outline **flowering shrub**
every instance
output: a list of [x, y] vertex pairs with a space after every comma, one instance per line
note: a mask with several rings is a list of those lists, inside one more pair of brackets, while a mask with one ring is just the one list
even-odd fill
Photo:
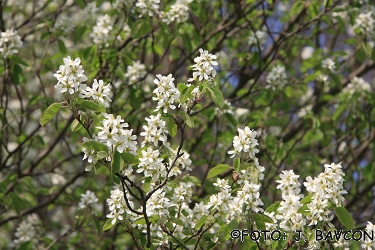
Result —
[[375, 67], [374, 32], [375, 5], [370, 1], [357, 0], [349, 5], [340, 0], [316, 1], [251, 1], [143, 0], [129, 1], [117, 0], [92, 2], [80, 1], [44, 1], [26, 2], [8, 1], [2, 4], [0, 20], [1, 87], [0, 212], [0, 249], [118, 249], [344, 249], [375, 249], [374, 222], [374, 100], [372, 72]]

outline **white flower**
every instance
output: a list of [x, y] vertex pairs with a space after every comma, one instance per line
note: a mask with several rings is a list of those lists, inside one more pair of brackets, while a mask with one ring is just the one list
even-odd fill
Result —
[[24, 220], [19, 224], [16, 230], [15, 235], [14, 243], [18, 246], [25, 242], [30, 241], [31, 241], [34, 247], [37, 243], [39, 239], [40, 231], [40, 226], [39, 228], [40, 221], [37, 215], [35, 214], [31, 214]]
[[146, 14], [147, 14], [151, 17], [155, 14], [153, 13], [158, 13], [159, 11], [158, 12], [160, 1], [161, 0], [138, 0], [136, 4], [136, 7], [140, 13], [139, 16], [140, 17], [141, 17]]
[[250, 128], [246, 126], [244, 130], [238, 128], [239, 135], [234, 137], [233, 142], [234, 150], [232, 150], [228, 151], [228, 154], [232, 154], [231, 158], [232, 158], [237, 154], [241, 152], [241, 151], [248, 152], [250, 158], [254, 158], [255, 154], [259, 152], [259, 150], [255, 147], [258, 145], [258, 141], [255, 138], [257, 134], [257, 132], [253, 130], [250, 130]]
[[3, 58], [6, 58], [14, 54], [18, 54], [18, 50], [22, 45], [21, 39], [20, 36], [16, 33], [18, 32], [8, 28], [5, 32], [1, 32], [0, 43], [0, 53], [2, 54]]
[[139, 80], [145, 77], [147, 73], [145, 65], [140, 63], [139, 61], [133, 61], [133, 65], [132, 66], [130, 65], [127, 66], [127, 71], [125, 75], [125, 77], [129, 79], [129, 84], [133, 84], [137, 82]]
[[216, 75], [216, 71], [214, 67], [215, 66], [219, 64], [215, 61], [217, 59], [216, 55], [209, 54], [207, 50], [200, 49], [199, 48], [200, 56], [196, 57], [194, 60], [195, 64], [192, 67], [194, 72], [193, 73], [193, 78], [188, 79], [188, 83], [196, 80], [200, 81], [205, 80], [211, 83], [213, 79]]
[[166, 123], [161, 118], [161, 114], [157, 114], [156, 116], [151, 115], [150, 117], [144, 119], [148, 122], [148, 126], [143, 126], [144, 132], [141, 132], [140, 135], [145, 137], [144, 141], [142, 143], [142, 147], [148, 142], [153, 143], [155, 147], [156, 146], [157, 146], [160, 140], [163, 144], [167, 144], [167, 137], [168, 131], [166, 127]]
[[84, 74], [84, 70], [80, 64], [81, 62], [80, 58], [76, 58], [73, 62], [69, 55], [68, 57], [63, 59], [65, 65], [60, 65], [59, 69], [54, 75], [59, 82], [53, 88], [60, 90], [61, 93], [65, 93], [74, 94], [75, 92], [80, 93], [87, 85], [81, 83], [87, 80], [87, 76]]
[[93, 39], [94, 43], [100, 46], [103, 46], [108, 47], [109, 45], [109, 40], [111, 39], [110, 32], [111, 32], [113, 28], [110, 17], [106, 14], [106, 15], [99, 17], [97, 21], [96, 26], [93, 27], [93, 31], [90, 35]]
[[251, 47], [253, 44], [256, 48], [258, 46], [258, 42], [259, 42], [259, 46], [262, 47], [262, 45], [266, 42], [267, 34], [265, 31], [261, 30], [258, 30], [254, 33], [255, 32], [251, 31], [248, 41], [248, 43]]
[[306, 60], [312, 57], [314, 50], [314, 48], [310, 46], [307, 46], [303, 48], [301, 52], [301, 58], [304, 60]]
[[75, 27], [75, 26], [74, 22], [72, 18], [64, 15], [59, 15], [59, 16], [55, 23], [53, 30], [55, 31], [60, 30], [64, 33], [66, 34], [73, 31]]
[[154, 99], [152, 100], [158, 101], [158, 105], [156, 109], [153, 111], [157, 111], [162, 108], [163, 112], [163, 113], [167, 113], [168, 109], [168, 108], [175, 109], [176, 109], [175, 102], [179, 103], [180, 94], [179, 90], [175, 87], [174, 83], [174, 79], [170, 73], [168, 76], [163, 76], [159, 74], [155, 76], [158, 78], [154, 80], [154, 82], [157, 86], [157, 88], [152, 92], [156, 94], [156, 97], [151, 98]]
[[357, 17], [354, 24], [353, 29], [357, 29], [358, 28], [362, 34], [373, 34], [374, 32], [375, 27], [374, 12], [370, 11], [366, 12], [368, 13], [360, 13]]
[[162, 12], [161, 15], [163, 17], [162, 21], [168, 24], [169, 24], [174, 21], [178, 23], [180, 23], [184, 22], [188, 19], [189, 15], [189, 9], [188, 4], [192, 2], [192, 0], [178, 0], [173, 4], [168, 12]]
[[86, 86], [86, 89], [81, 91], [80, 97], [83, 98], [92, 98], [93, 100], [103, 104], [104, 106], [108, 108], [109, 106], [109, 102], [113, 101], [108, 97], [111, 95], [111, 87], [109, 82], [105, 87], [103, 80], [99, 79], [99, 83], [95, 78], [93, 83], [92, 88]]
[[335, 71], [336, 68], [335, 63], [331, 58], [327, 58], [323, 60], [322, 63], [322, 68], [327, 69], [332, 72]]
[[283, 87], [285, 86], [287, 78], [285, 67], [280, 65], [277, 65], [273, 67], [270, 72], [267, 76], [266, 81], [269, 84], [265, 87], [267, 88], [271, 88], [273, 90], [275, 90], [278, 86]]
[[351, 95], [352, 95], [357, 92], [361, 93], [362, 92], [366, 91], [370, 92], [371, 91], [371, 87], [369, 83], [364, 80], [363, 78], [359, 77], [353, 77], [353, 78], [349, 84], [346, 87], [343, 92], [348, 93]]
[[88, 190], [87, 190], [85, 194], [81, 194], [81, 199], [78, 205], [78, 208], [82, 210], [88, 207], [92, 207], [92, 205], [98, 202], [98, 198], [96, 197], [94, 193]]

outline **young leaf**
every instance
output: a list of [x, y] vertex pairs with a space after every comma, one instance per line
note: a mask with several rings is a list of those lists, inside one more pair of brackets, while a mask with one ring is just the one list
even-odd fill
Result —
[[115, 150], [114, 157], [112, 165], [112, 173], [116, 173], [120, 171], [121, 165], [121, 156], [119, 152]]
[[186, 123], [190, 128], [194, 128], [194, 122], [190, 116], [182, 111], [180, 111], [179, 114], [180, 116]]
[[56, 114], [61, 108], [61, 104], [59, 103], [53, 103], [43, 112], [39, 120], [39, 121], [42, 127], [43, 126], [49, 122]]
[[94, 102], [85, 100], [81, 102], [80, 105], [81, 108], [84, 108], [100, 112], [105, 112], [106, 110], [106, 108], [104, 106]]
[[108, 230], [114, 226], [116, 224], [112, 224], [112, 219], [108, 219], [104, 225], [103, 224], [103, 229], [101, 230], [105, 231]]
[[139, 159], [135, 156], [132, 154], [127, 152], [123, 152], [122, 154], [121, 152], [121, 156], [123, 160], [126, 164], [137, 164], [139, 163]]
[[189, 87], [184, 89], [181, 93], [180, 97], [180, 101], [181, 103], [185, 103], [188, 98], [191, 98], [191, 93], [195, 87], [196, 86], [192, 85]]
[[211, 169], [208, 174], [207, 179], [214, 177], [224, 172], [229, 170], [231, 167], [229, 165], [225, 164], [221, 164]]
[[215, 104], [216, 104], [221, 110], [224, 104], [224, 98], [221, 91], [220, 90], [215, 88], [207, 87], [208, 91], [209, 92], [212, 99]]
[[65, 45], [63, 41], [59, 39], [58, 41], [58, 45], [59, 49], [62, 54], [66, 54], [67, 52], [66, 46]]
[[346, 208], [342, 207], [338, 207], [335, 209], [335, 213], [338, 218], [343, 225], [349, 230], [352, 230], [354, 226], [354, 222], [350, 214]]
[[197, 231], [200, 227], [204, 225], [207, 219], [207, 215], [203, 215], [198, 221], [195, 226], [195, 228]]
[[201, 186], [201, 182], [197, 177], [188, 175], [185, 175], [182, 179], [182, 180], [187, 182], [191, 182], [195, 185], [197, 186]]
[[80, 123], [79, 122], [76, 118], [72, 123], [71, 126], [71, 131], [74, 132], [78, 131], [81, 127], [82, 129], [82, 124]]
[[172, 138], [177, 134], [177, 125], [172, 117], [167, 117], [166, 119], [166, 123], [167, 129]]
[[97, 151], [95, 152], [103, 151], [108, 152], [108, 147], [105, 145], [99, 142], [95, 141], [88, 141], [83, 143], [82, 142], [82, 147], [88, 148], [89, 149]]
[[234, 161], [234, 168], [237, 174], [238, 173], [240, 172], [240, 159], [239, 158], [235, 158]]

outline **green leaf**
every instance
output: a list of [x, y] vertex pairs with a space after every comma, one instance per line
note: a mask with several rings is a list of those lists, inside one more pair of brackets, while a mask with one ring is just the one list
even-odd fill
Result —
[[233, 166], [234, 164], [234, 168], [237, 174], [238, 173], [240, 172], [240, 159], [239, 158], [235, 158], [234, 161]]
[[104, 151], [100, 151], [98, 152], [97, 153], [96, 157], [99, 161], [100, 160], [109, 156], [110, 155], [106, 152]]
[[208, 174], [207, 179], [214, 177], [224, 172], [225, 172], [232, 168], [229, 165], [225, 164], [221, 164], [211, 169]]
[[93, 222], [97, 230], [97, 234], [100, 235], [102, 231], [102, 229], [100, 225], [100, 222], [95, 218], [93, 218]]
[[266, 223], [274, 223], [272, 219], [273, 218], [271, 218], [268, 216], [264, 214], [253, 214], [253, 218], [258, 218], [256, 219], [261, 220], [265, 222]]
[[366, 59], [367, 58], [365, 50], [363, 46], [359, 46], [361, 47], [357, 50], [356, 54], [356, 58], [361, 62], [364, 62]]
[[65, 45], [63, 41], [59, 39], [58, 41], [58, 45], [59, 49], [62, 54], [66, 54], [67, 52], [66, 46]]
[[150, 23], [146, 22], [148, 21], [144, 19], [138, 19], [132, 26], [131, 31], [131, 35], [134, 39], [138, 39], [142, 37], [142, 36], [151, 31], [151, 27]]
[[49, 122], [56, 114], [61, 108], [61, 104], [59, 103], [53, 103], [43, 112], [39, 120], [39, 121], [42, 127], [43, 126]]
[[182, 104], [186, 102], [187, 100], [188, 99], [192, 97], [191, 94], [191, 93], [195, 87], [196, 86], [192, 85], [189, 87], [184, 89], [181, 93], [180, 97], [180, 101]]
[[135, 224], [146, 224], [146, 222], [144, 217], [140, 217], [142, 218], [139, 218], [132, 222]]
[[264, 211], [269, 213], [273, 212], [276, 212], [278, 208], [279, 207], [281, 202], [279, 201], [276, 202], [268, 207], [268, 208]]
[[26, 81], [26, 79], [23, 73], [22, 67], [17, 64], [15, 64], [14, 66], [13, 64], [11, 75], [12, 73], [12, 79], [14, 84], [17, 85], [21, 83], [25, 83]]
[[104, 231], [108, 230], [114, 226], [116, 224], [112, 224], [112, 219], [108, 219], [104, 225], [103, 226], [102, 232], [103, 231]]
[[335, 209], [335, 213], [339, 220], [348, 230], [352, 230], [354, 226], [354, 222], [349, 212], [346, 208], [342, 207], [338, 207], [336, 208]]
[[197, 222], [195, 226], [196, 231], [197, 230], [204, 225], [207, 219], [207, 215], [203, 215]]
[[181, 179], [186, 182], [190, 182], [197, 186], [201, 186], [201, 182], [197, 177], [188, 175], [186, 175]]
[[76, 43], [80, 40], [81, 40], [82, 37], [86, 30], [86, 26], [78, 26], [77, 28], [76, 26], [74, 37], [74, 43]]
[[188, 88], [185, 83], [178, 83], [177, 86], [177, 88], [181, 94], [185, 89], [187, 89]]
[[182, 111], [180, 111], [179, 114], [180, 116], [186, 123], [190, 128], [194, 128], [194, 122], [190, 116], [184, 112]]
[[116, 183], [118, 186], [121, 182], [121, 179], [117, 176], [116, 175], [112, 175], [112, 176], [114, 183]]
[[208, 87], [207, 86], [208, 92], [209, 92], [211, 97], [213, 101], [216, 105], [217, 106], [218, 106], [221, 110], [224, 104], [224, 99], [222, 93], [219, 89]]
[[117, 151], [115, 151], [112, 164], [112, 173], [116, 173], [120, 171], [121, 169], [121, 156], [119, 152]]
[[184, 227], [185, 226], [182, 220], [178, 218], [173, 217], [169, 217], [169, 220], [174, 223], [180, 226]]
[[132, 154], [127, 152], [123, 152], [122, 154], [121, 152], [121, 156], [123, 160], [126, 164], [137, 164], [139, 163], [139, 159], [137, 158], [138, 157]]
[[305, 215], [305, 216], [310, 214], [310, 211], [308, 207], [307, 208], [307, 204], [304, 204], [303, 206], [299, 208], [297, 212], [303, 215]]
[[95, 152], [103, 151], [108, 152], [108, 147], [105, 145], [99, 142], [95, 141], [88, 141], [83, 143], [82, 142], [82, 147], [88, 148], [89, 149], [97, 151]]
[[92, 101], [89, 101], [85, 100], [83, 101], [79, 104], [81, 108], [84, 108], [100, 112], [105, 112], [106, 110], [106, 109], [103, 105], [96, 103]]
[[372, 59], [375, 63], [375, 46], [372, 51]]
[[74, 132], [78, 131], [79, 129], [83, 127], [81, 123], [78, 123], [80, 122], [76, 119], [72, 122], [71, 127], [71, 131]]
[[265, 222], [261, 219], [259, 219], [261, 218], [257, 216], [260, 214], [253, 214], [252, 216], [255, 222], [258, 229], [261, 230], [266, 230]]
[[311, 202], [312, 198], [312, 195], [311, 195], [304, 197], [301, 201], [302, 204], [306, 204]]
[[11, 199], [11, 203], [13, 204], [14, 208], [16, 211], [18, 215], [22, 212], [21, 211], [27, 207], [26, 203], [14, 193], [12, 192], [10, 193]]
[[177, 134], [177, 125], [172, 117], [167, 117], [166, 119], [166, 123], [167, 129], [172, 138]]
[[184, 46], [188, 53], [191, 53], [192, 49], [192, 45], [191, 44], [190, 39], [187, 34], [183, 34], [182, 37]]
[[83, 0], [76, 0], [77, 5], [82, 9], [84, 9], [85, 5], [85, 1]]

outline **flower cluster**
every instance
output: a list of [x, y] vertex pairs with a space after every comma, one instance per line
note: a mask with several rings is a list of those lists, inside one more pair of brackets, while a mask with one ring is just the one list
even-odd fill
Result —
[[130, 65], [127, 66], [127, 71], [125, 75], [125, 77], [129, 79], [129, 84], [133, 84], [137, 82], [139, 80], [145, 77], [147, 73], [145, 65], [141, 63], [138, 61], [133, 61], [133, 65], [132, 66]]
[[179, 90], [175, 87], [174, 83], [174, 79], [170, 73], [168, 76], [163, 76], [159, 74], [155, 76], [159, 79], [155, 79], [154, 82], [157, 86], [157, 87], [153, 92], [157, 96], [152, 98], [153, 100], [158, 101], [158, 105], [156, 109], [153, 111], [157, 111], [161, 109], [163, 110], [163, 113], [167, 113], [168, 109], [169, 108], [174, 109], [177, 107], [173, 104], [176, 102], [179, 103], [180, 94]]
[[109, 97], [111, 94], [111, 90], [110, 83], [106, 84], [105, 86], [103, 80], [99, 80], [98, 82], [95, 78], [92, 87], [93, 88], [86, 86], [86, 88], [81, 90], [80, 98], [91, 98], [95, 101], [101, 103], [106, 107], [108, 108], [109, 106], [109, 102], [113, 101]]
[[303, 60], [307, 60], [307, 59], [311, 58], [314, 52], [314, 48], [310, 46], [307, 46], [303, 48], [301, 52], [301, 57]]
[[188, 19], [189, 15], [189, 9], [188, 5], [193, 1], [191, 0], [178, 0], [173, 4], [168, 12], [162, 12], [161, 15], [163, 17], [162, 21], [168, 24], [175, 21], [178, 23], [180, 23], [184, 22]]
[[334, 61], [330, 58], [327, 58], [323, 60], [322, 63], [322, 68], [327, 69], [332, 72], [336, 70], [336, 66]]
[[233, 142], [233, 144], [234, 150], [227, 151], [229, 152], [227, 153], [232, 155], [231, 158], [243, 151], [244, 152], [249, 154], [250, 159], [254, 158], [255, 154], [259, 152], [259, 150], [255, 147], [258, 146], [258, 142], [255, 138], [257, 134], [257, 132], [253, 130], [250, 130], [250, 128], [246, 126], [244, 130], [238, 128], [239, 135], [234, 137]]
[[375, 25], [374, 12], [370, 11], [369, 11], [365, 13], [360, 13], [355, 20], [355, 24], [353, 25], [353, 29], [357, 29], [363, 34], [374, 34]]
[[18, 32], [11, 29], [10, 31], [9, 29], [4, 32], [1, 32], [0, 41], [0, 53], [2, 54], [3, 58], [6, 58], [14, 54], [18, 53], [18, 49], [22, 46], [21, 38], [20, 37], [17, 33]]
[[207, 50], [200, 49], [199, 48], [200, 55], [195, 58], [194, 60], [195, 64], [191, 66], [194, 70], [192, 78], [188, 79], [188, 83], [194, 81], [198, 79], [198, 81], [202, 81], [203, 79], [210, 83], [211, 83], [213, 79], [216, 75], [216, 71], [214, 67], [215, 66], [219, 64], [215, 61], [217, 59], [216, 55], [209, 54]]
[[113, 28], [110, 17], [106, 14], [98, 18], [96, 25], [96, 26], [93, 27], [93, 31], [90, 35], [93, 39], [94, 43], [100, 46], [102, 46], [109, 47], [110, 33]]
[[281, 189], [282, 193], [282, 197], [283, 201], [281, 201], [280, 206], [276, 211], [280, 214], [276, 215], [276, 219], [280, 220], [280, 228], [289, 231], [302, 230], [306, 223], [306, 221], [302, 214], [297, 212], [302, 205], [300, 199], [304, 197], [300, 192], [300, 184], [298, 181], [299, 175], [294, 174], [293, 170], [289, 171], [283, 171], [280, 175], [281, 180], [276, 181], [278, 184], [277, 189]]
[[103, 127], [96, 127], [101, 130], [98, 133], [98, 139], [101, 143], [106, 145], [109, 149], [113, 148], [120, 153], [124, 152], [128, 152], [136, 156], [137, 146], [137, 141], [135, 141], [137, 137], [136, 135], [132, 135], [132, 129], [123, 129], [128, 127], [128, 124], [123, 122], [125, 121], [119, 116], [115, 117], [111, 114], [104, 113], [103, 115], [105, 119], [102, 120]]
[[177, 156], [178, 149], [173, 150], [172, 148], [168, 147], [169, 150], [172, 154], [169, 159], [169, 166], [172, 166], [172, 168], [170, 172], [170, 176], [177, 176], [183, 173], [181, 171], [185, 169], [189, 171], [193, 170], [190, 167], [192, 163], [190, 156], [187, 152], [183, 151], [180, 152], [183, 154], [183, 155], [176, 160], [173, 166], [172, 165], [174, 160]]
[[141, 17], [146, 14], [147, 14], [151, 17], [153, 17], [154, 13], [158, 13], [159, 11], [158, 12], [160, 1], [161, 0], [138, 0], [136, 3], [136, 7], [139, 12], [140, 12], [139, 17]]
[[15, 233], [15, 238], [14, 242], [17, 246], [20, 245], [25, 242], [30, 241], [31, 241], [34, 247], [37, 247], [35, 246], [38, 242], [40, 233], [39, 224], [40, 226], [40, 221], [37, 215], [36, 214], [32, 214], [28, 216], [27, 216], [26, 220], [23, 220], [18, 226]]
[[278, 86], [282, 87], [286, 85], [287, 76], [286, 74], [285, 67], [280, 65], [277, 65], [273, 67], [268, 75], [267, 74], [266, 81], [268, 84], [266, 87], [267, 89], [270, 88], [273, 90], [275, 90]]
[[[106, 158], [109, 162], [112, 160], [110, 156], [114, 151], [123, 152], [128, 152], [136, 156], [137, 146], [136, 135], [132, 135], [132, 129], [123, 129], [129, 127], [120, 116], [115, 117], [111, 114], [103, 113], [104, 118], [102, 122], [103, 127], [96, 127], [100, 130], [97, 135], [98, 136], [94, 136], [93, 140], [102, 143], [108, 147], [108, 154]], [[86, 168], [86, 171], [90, 171], [94, 166], [97, 162], [97, 153], [95, 150], [84, 147], [83, 146], [82, 150], [84, 154], [84, 159], [88, 159], [89, 164]], [[90, 141], [89, 139], [84, 137], [83, 140], [85, 142]]]
[[[134, 217], [128, 208], [126, 202], [124, 198], [124, 194], [121, 190], [117, 189], [111, 191], [111, 193], [110, 198], [107, 199], [107, 203], [110, 211], [110, 213], [106, 215], [106, 217], [112, 219], [111, 224], [115, 224], [117, 220], [122, 221], [126, 215], [127, 219], [134, 220]], [[130, 206], [133, 207], [133, 202], [129, 200], [129, 202], [128, 200]]]
[[[375, 249], [375, 240], [372, 240], [368, 237], [366, 237], [366, 238], [362, 245], [361, 244], [362, 249]], [[368, 234], [371, 235], [375, 234], [375, 225], [372, 223], [368, 221], [365, 229]]]
[[87, 76], [86, 76], [82, 67], [80, 58], [77, 58], [73, 61], [69, 55], [68, 57], [63, 59], [65, 65], [60, 65], [59, 69], [54, 75], [59, 82], [53, 87], [58, 90], [62, 93], [68, 93], [70, 94], [79, 93], [87, 86], [84, 84], [82, 82], [87, 80]]
[[265, 31], [261, 30], [258, 30], [254, 33], [253, 31], [251, 32], [248, 40], [248, 44], [251, 46], [253, 45], [258, 46], [258, 41], [260, 47], [266, 42], [267, 34]]
[[65, 34], [69, 34], [68, 33], [73, 31], [75, 27], [75, 25], [72, 18], [69, 17], [65, 15], [60, 15], [58, 19], [56, 21], [53, 30], [56, 31], [61, 31]]
[[306, 182], [303, 183], [309, 193], [312, 195], [312, 201], [307, 205], [311, 214], [306, 217], [311, 221], [309, 225], [316, 225], [318, 222], [327, 221], [330, 227], [334, 227], [330, 222], [333, 218], [330, 208], [331, 204], [338, 207], [342, 206], [344, 199], [342, 195], [347, 193], [347, 191], [343, 190], [343, 183], [344, 181], [343, 176], [345, 175], [342, 171], [341, 163], [337, 164], [333, 163], [329, 164], [324, 164], [325, 169], [324, 173], [319, 174], [319, 176], [312, 179], [310, 176], [306, 178]]
[[142, 157], [139, 158], [140, 162], [138, 166], [139, 167], [136, 172], [138, 173], [142, 173], [146, 177], [152, 177], [153, 181], [156, 182], [163, 177], [166, 176], [167, 171], [166, 173], [167, 168], [166, 164], [163, 163], [163, 158], [159, 158], [160, 153], [158, 149], [154, 150], [150, 147], [148, 147], [147, 150], [143, 150], [141, 151]]
[[161, 114], [157, 114], [156, 116], [151, 115], [150, 117], [144, 119], [147, 121], [148, 125], [143, 125], [144, 132], [141, 132], [140, 135], [141, 136], [145, 137], [142, 143], [142, 147], [146, 145], [146, 143], [153, 143], [155, 147], [156, 146], [157, 146], [160, 140], [163, 144], [168, 145], [167, 141], [167, 137], [168, 131], [166, 127], [166, 123], [161, 118]]
[[84, 210], [84, 209], [88, 208], [92, 208], [93, 205], [98, 202], [98, 198], [96, 197], [94, 193], [88, 190], [87, 190], [85, 194], [81, 194], [81, 199], [78, 205], [78, 209]]
[[345, 87], [343, 92], [345, 93], [349, 93], [351, 95], [358, 92], [360, 93], [366, 91], [371, 91], [371, 87], [369, 83], [364, 80], [363, 78], [359, 77], [353, 77], [353, 78], [349, 84]]

